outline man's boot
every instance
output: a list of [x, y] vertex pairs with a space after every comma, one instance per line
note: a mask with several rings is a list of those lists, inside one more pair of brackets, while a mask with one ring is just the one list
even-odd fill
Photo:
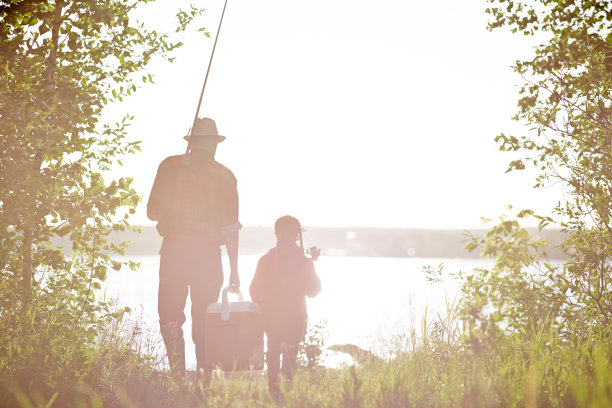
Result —
[[170, 322], [165, 324], [161, 325], [161, 333], [166, 349], [171, 373], [176, 378], [183, 378], [186, 370], [185, 355], [185, 344], [181, 327], [175, 322]]
[[274, 370], [268, 370], [268, 390], [273, 399], [278, 402], [282, 396], [280, 385], [280, 379], [279, 372]]

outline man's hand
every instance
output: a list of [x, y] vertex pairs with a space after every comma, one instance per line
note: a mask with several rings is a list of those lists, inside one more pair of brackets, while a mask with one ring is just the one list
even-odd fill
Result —
[[222, 230], [229, 259], [230, 269], [230, 277], [229, 281], [230, 285], [229, 291], [233, 293], [239, 292], [240, 284], [238, 273], [238, 256], [239, 230], [241, 227], [240, 223], [236, 223], [225, 227]]
[[233, 293], [238, 293], [240, 288], [240, 282], [239, 277], [237, 271], [233, 271], [230, 273], [229, 284], [230, 286], [229, 291]]

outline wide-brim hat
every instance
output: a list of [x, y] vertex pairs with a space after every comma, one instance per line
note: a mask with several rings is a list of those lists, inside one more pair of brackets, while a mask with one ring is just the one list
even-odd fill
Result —
[[194, 126], [189, 135], [184, 136], [185, 140], [189, 141], [190, 137], [198, 138], [201, 137], [205, 137], [216, 138], [218, 143], [225, 141], [226, 137], [218, 134], [218, 131], [215, 123], [213, 119], [207, 118], [198, 118], [196, 121]]

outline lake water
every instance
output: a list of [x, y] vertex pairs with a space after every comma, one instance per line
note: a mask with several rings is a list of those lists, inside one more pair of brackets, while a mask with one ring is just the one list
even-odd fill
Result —
[[[411, 327], [419, 326], [426, 310], [429, 317], [435, 317], [438, 313], [445, 314], [447, 301], [455, 299], [460, 291], [458, 283], [447, 277], [443, 283], [429, 284], [422, 268], [428, 265], [436, 266], [443, 262], [445, 274], [491, 266], [491, 260], [475, 259], [421, 258], [381, 258], [328, 256], [319, 258], [314, 264], [322, 282], [322, 291], [318, 297], [307, 300], [310, 322], [326, 321], [326, 345], [339, 344], [354, 344], [366, 349], [376, 348], [380, 341], [402, 333], [408, 333]], [[142, 263], [139, 272], [124, 270], [111, 273], [106, 282], [106, 295], [115, 298], [120, 306], [130, 306], [152, 332], [157, 332], [157, 296], [159, 256], [147, 256], [131, 259]], [[259, 256], [245, 255], [239, 258], [239, 270], [241, 282], [241, 291], [248, 300], [248, 290]], [[186, 306], [187, 321], [183, 327], [185, 334], [187, 367], [195, 367], [195, 354], [191, 337], [190, 304], [189, 299]], [[229, 268], [224, 253], [224, 269], [227, 283]]]

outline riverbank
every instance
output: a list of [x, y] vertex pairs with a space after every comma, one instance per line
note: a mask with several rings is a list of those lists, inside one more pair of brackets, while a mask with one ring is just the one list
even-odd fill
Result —
[[113, 407], [122, 408], [145, 407], [149, 408], [186, 407], [200, 408], [225, 407], [345, 407], [600, 407], [612, 407], [612, 346], [603, 332], [579, 341], [562, 340], [552, 331], [507, 336], [479, 343], [472, 337], [460, 336], [460, 332], [451, 328], [452, 320], [423, 323], [419, 336], [414, 330], [387, 343], [387, 355], [383, 358], [364, 359], [360, 364], [331, 368], [301, 369], [291, 383], [284, 383], [281, 405], [267, 393], [265, 371], [229, 375], [215, 375], [208, 389], [201, 395], [188, 377], [178, 381], [159, 368], [158, 358], [136, 353], [136, 343], [121, 343], [106, 351], [106, 362], [93, 377], [70, 390], [40, 393], [13, 385], [10, 389], [13, 401], [3, 400], [2, 407]]

